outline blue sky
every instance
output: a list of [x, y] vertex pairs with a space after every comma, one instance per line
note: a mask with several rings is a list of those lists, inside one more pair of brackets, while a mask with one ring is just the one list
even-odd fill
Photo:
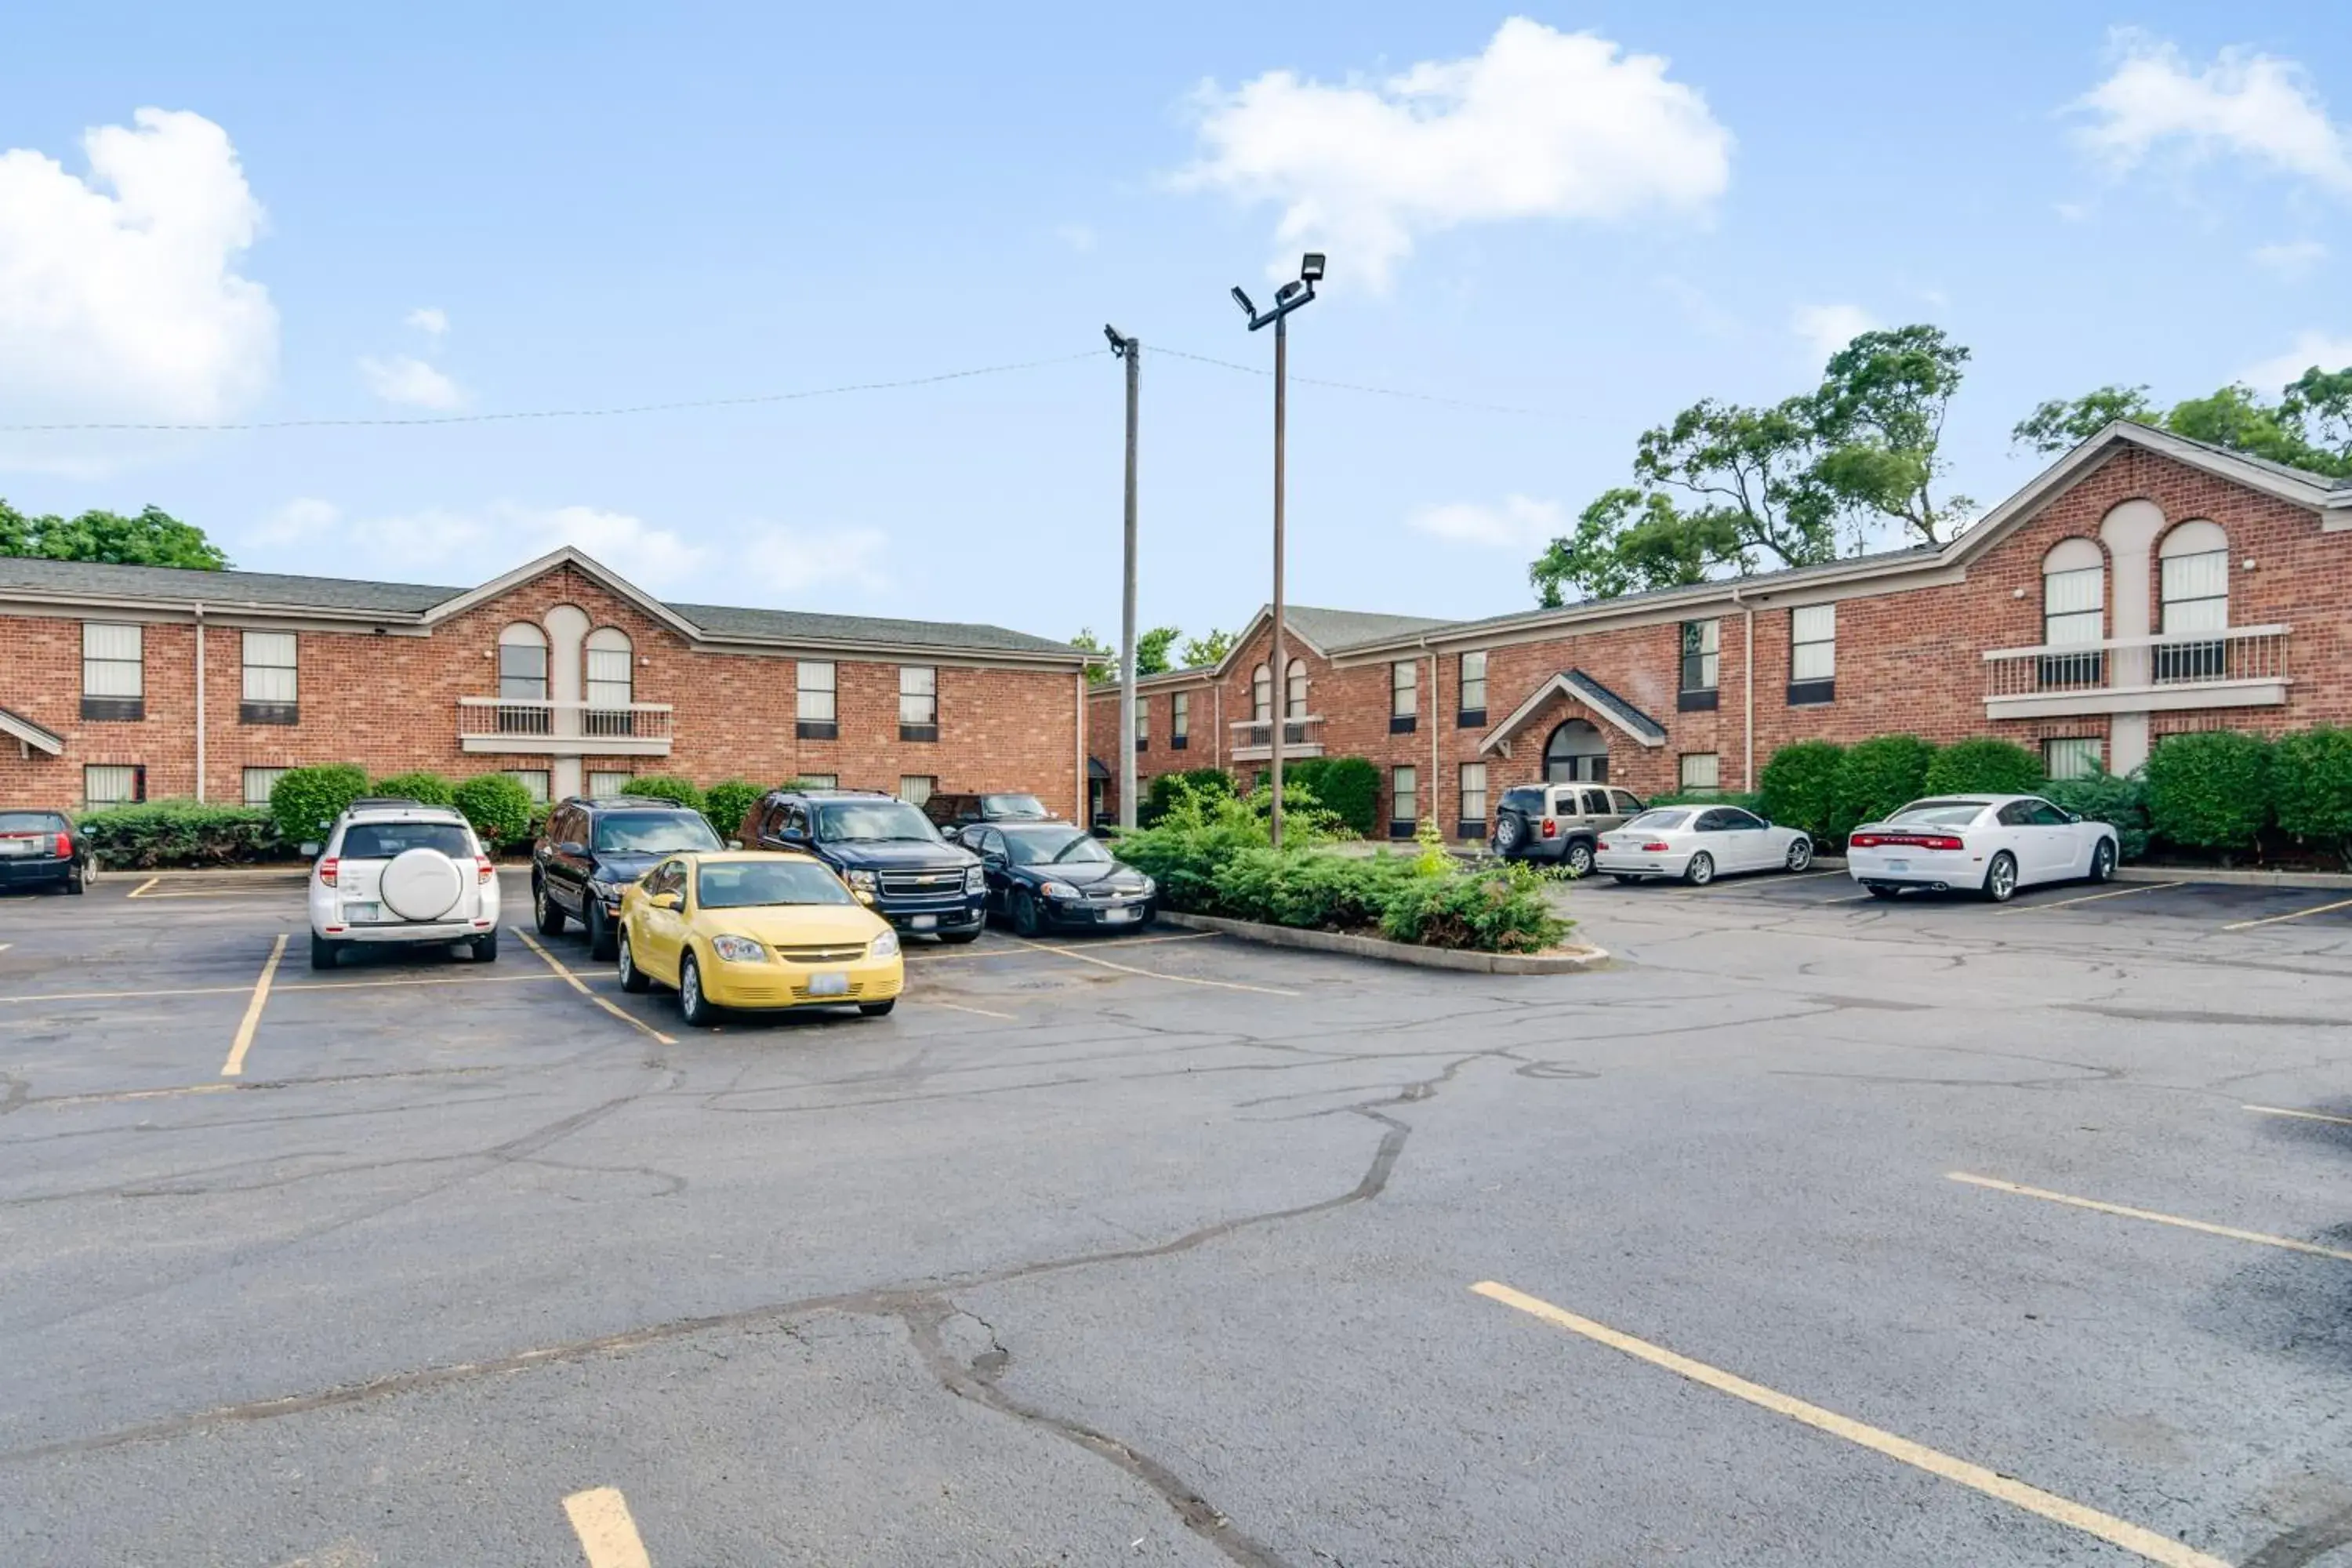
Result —
[[[1294, 372], [1533, 411], [1504, 414], [1298, 384], [1292, 401], [1290, 590], [1299, 602], [1452, 616], [1522, 606], [1533, 542], [1624, 475], [1637, 432], [1700, 395], [1770, 400], [1810, 384], [1826, 342], [1857, 322], [1936, 321], [1976, 353], [1947, 439], [1957, 487], [1990, 505], [2031, 471], [2006, 432], [2037, 399], [2123, 380], [2180, 397], [2304, 354], [2352, 363], [2352, 8], [2297, 5], [1686, 5], [1456, 6], [1055, 6], [733, 7], [410, 5], [363, 22], [291, 6], [44, 7], [12, 19], [0, 81], [0, 423], [407, 417], [752, 395], [1088, 353], [1108, 321], [1144, 339], [1144, 621], [1232, 626], [1265, 595], [1269, 385], [1160, 349], [1266, 364], [1227, 296], [1314, 242], [1330, 251], [1330, 289], [1294, 322]], [[0, 437], [0, 493], [26, 510], [158, 504], [205, 526], [244, 566], [470, 584], [569, 538], [671, 597], [1112, 630], [1118, 604], [1121, 376], [1108, 355], [918, 389], [614, 418], [168, 436]]]

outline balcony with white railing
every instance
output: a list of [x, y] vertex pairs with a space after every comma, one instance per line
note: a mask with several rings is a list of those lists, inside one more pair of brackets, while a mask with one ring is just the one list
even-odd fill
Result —
[[[1271, 758], [1272, 721], [1241, 720], [1231, 721], [1232, 742], [1229, 756], [1234, 762], [1265, 761]], [[1293, 717], [1284, 721], [1283, 747], [1286, 760], [1324, 755], [1320, 734], [1323, 719], [1319, 714]]]
[[2271, 625], [2116, 638], [1987, 651], [1985, 703], [1988, 719], [2019, 719], [2192, 709], [2281, 705], [2287, 700], [2289, 626]]
[[458, 698], [458, 729], [461, 750], [469, 752], [544, 753], [553, 755], [666, 756], [671, 752], [673, 710], [669, 704], [636, 702], [619, 703], [499, 697]]

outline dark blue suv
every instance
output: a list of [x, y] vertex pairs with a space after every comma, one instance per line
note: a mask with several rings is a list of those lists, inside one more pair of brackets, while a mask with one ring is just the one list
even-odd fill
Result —
[[862, 901], [903, 931], [937, 935], [943, 942], [962, 943], [975, 940], [983, 929], [988, 891], [984, 869], [976, 855], [945, 840], [920, 809], [880, 792], [844, 790], [785, 790], [768, 793], [747, 818], [746, 847], [810, 853], [835, 870]]

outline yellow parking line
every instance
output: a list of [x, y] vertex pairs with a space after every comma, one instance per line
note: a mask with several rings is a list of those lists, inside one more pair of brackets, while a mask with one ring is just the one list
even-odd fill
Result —
[[666, 1046], [677, 1044], [676, 1038], [662, 1032], [621, 1008], [592, 989], [520, 927], [510, 927], [516, 936], [542, 959], [554, 973], [577, 991], [606, 1012]]
[[2241, 1108], [2251, 1112], [2281, 1117], [2306, 1120], [2343, 1126], [2352, 1127], [2352, 1117], [2334, 1115], [2307, 1110], [2252, 1104], [2246, 1104]]
[[221, 1077], [232, 1078], [243, 1075], [245, 1058], [251, 1045], [268, 999], [273, 979], [288, 943], [288, 933], [280, 932], [276, 938], [235, 1037], [232, 1047], [221, 1071]]
[[2090, 1534], [2168, 1568], [2230, 1568], [2221, 1559], [2196, 1551], [2160, 1533], [1748, 1380], [1565, 1310], [1501, 1284], [1487, 1280], [1470, 1287], [1484, 1297], [1697, 1383], [2067, 1527]]
[[2012, 903], [2000, 912], [2012, 913], [2057, 908], [2101, 900], [2116, 898], [2183, 886], [2183, 881], [2176, 880], [2138, 884], [2066, 899], [2038, 903]]
[[2309, 908], [2277, 916], [2227, 924], [2218, 928], [2223, 931], [2232, 931], [2297, 920], [2309, 916], [2352, 907], [2352, 898]]
[[961, 1005], [941, 1002], [935, 999], [920, 999], [916, 1001], [916, 1005], [947, 1009], [1002, 1021], [1016, 1021], [1014, 1016]]
[[159, 877], [152, 877], [129, 891], [126, 897], [131, 899], [140, 898], [163, 879]]
[[2306, 1242], [2037, 1188], [1960, 1172], [1948, 1173], [1948, 1179], [1963, 1184], [2122, 1216], [2352, 1263], [2352, 1251], [2338, 1250]]
[[1126, 973], [1190, 984], [1286, 997], [1297, 997], [1297, 992], [1238, 983], [1178, 975], [1141, 969], [1111, 962], [1068, 947], [1045, 945], [1016, 937], [1012, 939], [1024, 947], [1066, 957]]
[[615, 1488], [601, 1487], [571, 1494], [563, 1500], [564, 1509], [590, 1568], [650, 1568], [650, 1561], [622, 1493]]

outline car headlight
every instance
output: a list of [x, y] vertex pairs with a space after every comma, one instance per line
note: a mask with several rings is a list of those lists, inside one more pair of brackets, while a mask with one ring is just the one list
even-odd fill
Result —
[[767, 952], [761, 943], [753, 940], [733, 935], [720, 935], [713, 938], [711, 945], [718, 957], [724, 961], [745, 963], [763, 961]]
[[894, 931], [885, 931], [875, 938], [869, 946], [868, 954], [869, 958], [881, 959], [898, 956], [900, 952], [900, 942]]
[[853, 868], [845, 873], [845, 881], [854, 889], [872, 891], [877, 888], [877, 873], [869, 869]]
[[964, 889], [967, 893], [977, 893], [986, 891], [986, 874], [983, 867], [976, 865], [967, 868], [964, 880]]
[[1068, 884], [1055, 880], [1045, 880], [1039, 889], [1043, 895], [1050, 899], [1075, 899], [1081, 896], [1076, 889]]
[[1156, 884], [1152, 879], [1148, 876], [1140, 878], [1139, 893], [1145, 897], [1151, 897], [1156, 891]]

